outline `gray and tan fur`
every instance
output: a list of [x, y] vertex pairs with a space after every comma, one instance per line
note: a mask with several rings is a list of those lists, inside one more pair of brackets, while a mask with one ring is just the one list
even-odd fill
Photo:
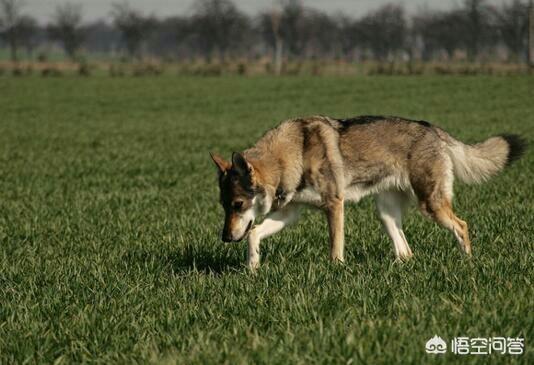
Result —
[[[222, 237], [224, 241], [239, 241], [248, 236], [248, 266], [255, 269], [259, 264], [260, 241], [298, 220], [301, 205], [315, 206], [325, 211], [329, 229], [331, 260], [344, 261], [344, 202], [357, 202], [366, 195], [375, 194], [377, 209], [385, 230], [392, 240], [396, 258], [404, 260], [413, 255], [402, 229], [402, 215], [407, 204], [415, 200], [423, 213], [453, 233], [465, 254], [471, 254], [471, 245], [466, 222], [457, 217], [452, 209], [453, 183], [455, 176], [465, 183], [480, 183], [501, 171], [507, 165], [521, 156], [525, 146], [522, 139], [514, 135], [495, 136], [479, 144], [468, 145], [456, 140], [443, 130], [426, 122], [393, 117], [362, 116], [349, 119], [336, 119], [320, 116], [288, 120], [269, 131], [251, 148], [241, 153], [234, 153], [230, 162], [217, 155], [211, 155], [218, 168], [221, 202], [225, 211], [225, 222]], [[267, 216], [260, 224], [254, 225], [256, 217]]]

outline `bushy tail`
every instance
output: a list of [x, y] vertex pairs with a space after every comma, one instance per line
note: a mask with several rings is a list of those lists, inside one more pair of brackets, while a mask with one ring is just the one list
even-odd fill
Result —
[[466, 183], [480, 183], [487, 180], [501, 171], [508, 165], [522, 156], [526, 148], [526, 141], [519, 136], [506, 134], [492, 137], [483, 142], [472, 145], [468, 145], [451, 138], [448, 144], [447, 144], [449, 155], [453, 163], [454, 173], [460, 180]]

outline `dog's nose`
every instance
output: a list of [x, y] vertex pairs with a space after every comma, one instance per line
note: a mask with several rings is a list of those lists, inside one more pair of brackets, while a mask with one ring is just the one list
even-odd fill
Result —
[[232, 242], [233, 240], [232, 235], [228, 233], [223, 233], [222, 237], [222, 241], [228, 243], [228, 242]]

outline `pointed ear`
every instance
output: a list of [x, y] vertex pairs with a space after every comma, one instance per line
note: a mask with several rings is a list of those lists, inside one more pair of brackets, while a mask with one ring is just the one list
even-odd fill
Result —
[[210, 152], [210, 155], [213, 161], [216, 165], [220, 173], [224, 174], [228, 170], [231, 168], [231, 163], [227, 161], [222, 157], [216, 154]]
[[252, 174], [253, 170], [253, 169], [252, 165], [248, 162], [247, 161], [241, 153], [235, 152], [232, 155], [232, 167], [240, 174], [244, 176], [244, 175], [248, 175]]

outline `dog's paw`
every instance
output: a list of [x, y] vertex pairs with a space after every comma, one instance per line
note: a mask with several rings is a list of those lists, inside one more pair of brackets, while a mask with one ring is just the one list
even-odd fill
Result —
[[396, 257], [395, 262], [402, 263], [406, 262], [412, 259], [413, 257], [413, 253], [409, 252], [410, 253], [407, 253], [400, 255]]
[[333, 263], [340, 264], [344, 264], [345, 261], [343, 256], [339, 256], [337, 255], [335, 256], [331, 256], [330, 259]]
[[260, 262], [258, 261], [248, 261], [247, 264], [247, 268], [252, 272], [254, 272], [258, 270], [260, 266]]

